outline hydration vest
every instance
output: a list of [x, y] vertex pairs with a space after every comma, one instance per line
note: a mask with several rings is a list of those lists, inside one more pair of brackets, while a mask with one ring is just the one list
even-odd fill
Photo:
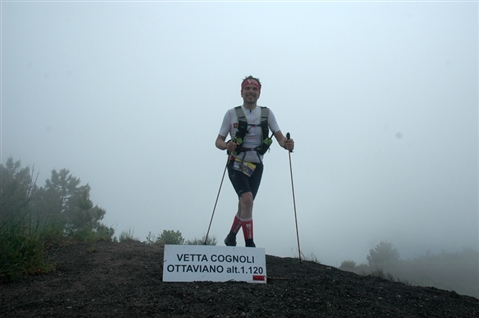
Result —
[[261, 144], [253, 149], [248, 149], [243, 147], [243, 142], [245, 137], [248, 132], [248, 123], [245, 115], [243, 111], [241, 106], [237, 106], [235, 109], [238, 125], [236, 134], [234, 140], [238, 145], [232, 155], [237, 155], [241, 152], [252, 150], [256, 151], [258, 155], [264, 155], [269, 148], [272, 143], [272, 138], [273, 134], [269, 138], [269, 125], [268, 121], [269, 113], [269, 109], [264, 106], [260, 106], [261, 110], [261, 118], [260, 123], [262, 134], [261, 138], [262, 142]]

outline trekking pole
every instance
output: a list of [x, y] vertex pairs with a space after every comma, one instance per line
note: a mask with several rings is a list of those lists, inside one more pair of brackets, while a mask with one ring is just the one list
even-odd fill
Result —
[[[290, 150], [289, 152], [288, 150], [290, 169], [291, 180], [292, 188], [292, 193], [294, 210], [295, 218], [296, 230], [298, 247], [299, 259], [301, 262], [301, 255], [300, 246], [299, 235], [297, 217], [296, 210], [295, 197], [294, 188], [293, 177], [291, 159], [291, 154], [292, 150]], [[289, 141], [290, 137], [290, 133], [288, 132], [286, 136], [286, 137]]]
[[220, 193], [222, 186], [222, 185], [226, 171], [229, 160], [229, 156], [228, 154], [228, 159], [226, 163], [221, 181], [218, 191], [212, 214], [209, 225], [207, 233], [206, 233], [204, 245], [207, 245], [207, 242], [208, 236], [212, 222], [215, 211]]

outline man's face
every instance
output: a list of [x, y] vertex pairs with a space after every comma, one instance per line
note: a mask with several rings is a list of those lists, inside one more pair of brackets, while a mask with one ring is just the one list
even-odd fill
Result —
[[257, 86], [253, 85], [246, 85], [243, 89], [241, 93], [241, 95], [245, 103], [249, 104], [253, 104], [256, 103], [259, 98], [260, 94], [260, 92]]

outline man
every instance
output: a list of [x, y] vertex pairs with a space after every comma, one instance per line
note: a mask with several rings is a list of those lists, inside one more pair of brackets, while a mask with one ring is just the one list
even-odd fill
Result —
[[[280, 130], [273, 113], [270, 109], [256, 105], [262, 91], [259, 78], [248, 76], [241, 82], [241, 96], [243, 100], [243, 105], [228, 110], [224, 117], [215, 145], [219, 150], [227, 150], [229, 157], [227, 167], [230, 180], [239, 198], [238, 207], [231, 229], [224, 242], [228, 246], [236, 246], [236, 235], [242, 227], [246, 247], [255, 247], [253, 236], [253, 203], [260, 185], [263, 169], [263, 156], [272, 141], [268, 135], [269, 130], [271, 130], [280, 146], [291, 152], [294, 147], [294, 141], [285, 137]], [[232, 139], [226, 142], [228, 132]]]

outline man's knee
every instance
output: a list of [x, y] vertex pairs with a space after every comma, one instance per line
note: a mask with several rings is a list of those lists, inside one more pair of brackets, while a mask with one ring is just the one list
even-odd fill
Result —
[[243, 193], [240, 198], [241, 205], [245, 208], [252, 208], [253, 206], [253, 197], [251, 192], [245, 192], [247, 193]]

